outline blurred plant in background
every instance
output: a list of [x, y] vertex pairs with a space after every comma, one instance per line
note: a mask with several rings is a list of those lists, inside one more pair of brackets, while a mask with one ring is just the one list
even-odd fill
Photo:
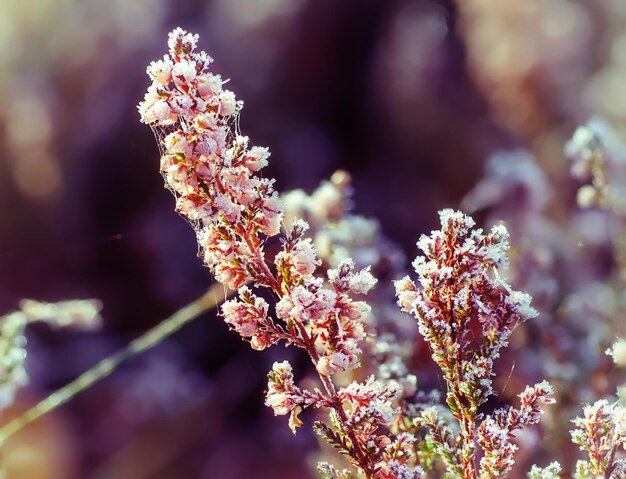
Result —
[[[0, 70], [11, 73], [0, 76], [0, 99], [4, 106], [0, 112], [0, 120], [5, 126], [2, 146], [12, 180], [23, 195], [33, 201], [43, 201], [57, 197], [65, 182], [62, 161], [67, 161], [67, 150], [63, 147], [75, 137], [79, 125], [74, 118], [80, 117], [83, 129], [80, 142], [90, 142], [107, 131], [109, 123], [119, 120], [119, 111], [115, 106], [117, 99], [112, 96], [117, 89], [110, 84], [107, 72], [121, 68], [127, 56], [132, 55], [155, 34], [164, 17], [165, 2], [158, 0], [142, 0], [135, 2], [116, 1], [108, 2], [105, 9], [98, 1], [42, 0], [26, 3], [10, 0], [2, 0], [3, 15], [0, 20]], [[122, 74], [117, 81], [125, 82], [130, 79]], [[108, 49], [102, 49], [103, 44], [111, 45]], [[115, 55], [107, 54], [115, 50]]]

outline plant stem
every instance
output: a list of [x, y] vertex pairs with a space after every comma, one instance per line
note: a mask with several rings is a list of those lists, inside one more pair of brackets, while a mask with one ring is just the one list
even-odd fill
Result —
[[323, 384], [333, 403], [333, 408], [337, 413], [342, 427], [353, 445], [353, 450], [354, 458], [365, 475], [367, 479], [373, 478], [371, 470], [365, 455], [361, 449], [361, 446], [356, 437], [353, 430], [347, 427], [347, 417], [342, 404], [338, 396], [333, 382], [331, 378], [320, 373], [318, 374]]
[[[367, 479], [373, 477], [365, 455], [361, 449], [361, 446], [352, 430], [347, 427], [347, 416], [342, 403], [339, 398], [332, 378], [317, 371], [320, 379], [333, 405], [332, 407], [336, 412], [342, 427], [352, 443], [354, 458], [365, 475]], [[304, 326], [300, 322], [295, 321], [296, 326], [305, 346], [305, 349], [309, 355], [316, 369], [319, 358], [314, 344]], [[281, 291], [276, 292], [281, 297]]]
[[0, 428], [0, 446], [13, 435], [41, 417], [53, 411], [70, 400], [78, 394], [110, 375], [123, 363], [152, 348], [177, 331], [186, 324], [223, 302], [228, 295], [222, 284], [217, 283], [204, 294], [131, 342], [122, 349], [105, 358], [71, 382], [48, 396], [30, 409]]
[[476, 439], [475, 436], [475, 419], [473, 415], [469, 415], [464, 417], [461, 423], [461, 435], [463, 439], [463, 463], [464, 479], [476, 479], [477, 474], [474, 462], [476, 445], [475, 444]]

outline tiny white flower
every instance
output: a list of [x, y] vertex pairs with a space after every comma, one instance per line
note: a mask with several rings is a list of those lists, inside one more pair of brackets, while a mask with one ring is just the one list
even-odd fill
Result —
[[370, 273], [371, 266], [368, 267], [352, 275], [349, 280], [350, 289], [356, 293], [365, 294], [374, 287], [377, 282], [376, 278]]
[[224, 116], [231, 116], [235, 114], [240, 107], [239, 103], [236, 99], [235, 95], [232, 91], [228, 90], [224, 90], [219, 94], [220, 108], [220, 114]]
[[171, 80], [171, 74], [173, 65], [167, 56], [162, 60], [152, 61], [147, 68], [147, 72], [152, 79], [154, 81], [164, 86], [167, 86]]

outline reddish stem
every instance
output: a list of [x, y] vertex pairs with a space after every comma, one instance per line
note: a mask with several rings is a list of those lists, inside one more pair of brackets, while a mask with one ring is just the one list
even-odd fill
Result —
[[[342, 427], [353, 446], [353, 457], [365, 475], [367, 479], [373, 479], [374, 475], [366, 455], [362, 450], [361, 445], [354, 432], [347, 425], [347, 416], [342, 403], [337, 394], [335, 386], [330, 377], [318, 372], [319, 377], [326, 391], [330, 398], [330, 403], [337, 414]], [[239, 229], [237, 233], [245, 242], [254, 257], [255, 263], [259, 265], [262, 273], [262, 277], [253, 279], [258, 283], [267, 285], [280, 299], [284, 296], [277, 280], [269, 269], [261, 252], [260, 246], [251, 240], [250, 235], [247, 231]], [[315, 345], [303, 324], [297, 321], [294, 321], [303, 344], [315, 367], [319, 360], [319, 356], [316, 350]]]

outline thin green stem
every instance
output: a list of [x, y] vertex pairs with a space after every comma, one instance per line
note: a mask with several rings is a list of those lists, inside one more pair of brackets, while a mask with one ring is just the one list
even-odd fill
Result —
[[177, 331], [186, 324], [223, 302], [228, 295], [222, 284], [215, 284], [202, 296], [181, 309], [139, 337], [132, 341], [124, 348], [105, 358], [71, 382], [48, 396], [30, 409], [0, 428], [0, 445], [12, 436], [33, 422], [71, 400], [75, 396], [108, 376], [118, 368], [124, 362], [152, 348]]

